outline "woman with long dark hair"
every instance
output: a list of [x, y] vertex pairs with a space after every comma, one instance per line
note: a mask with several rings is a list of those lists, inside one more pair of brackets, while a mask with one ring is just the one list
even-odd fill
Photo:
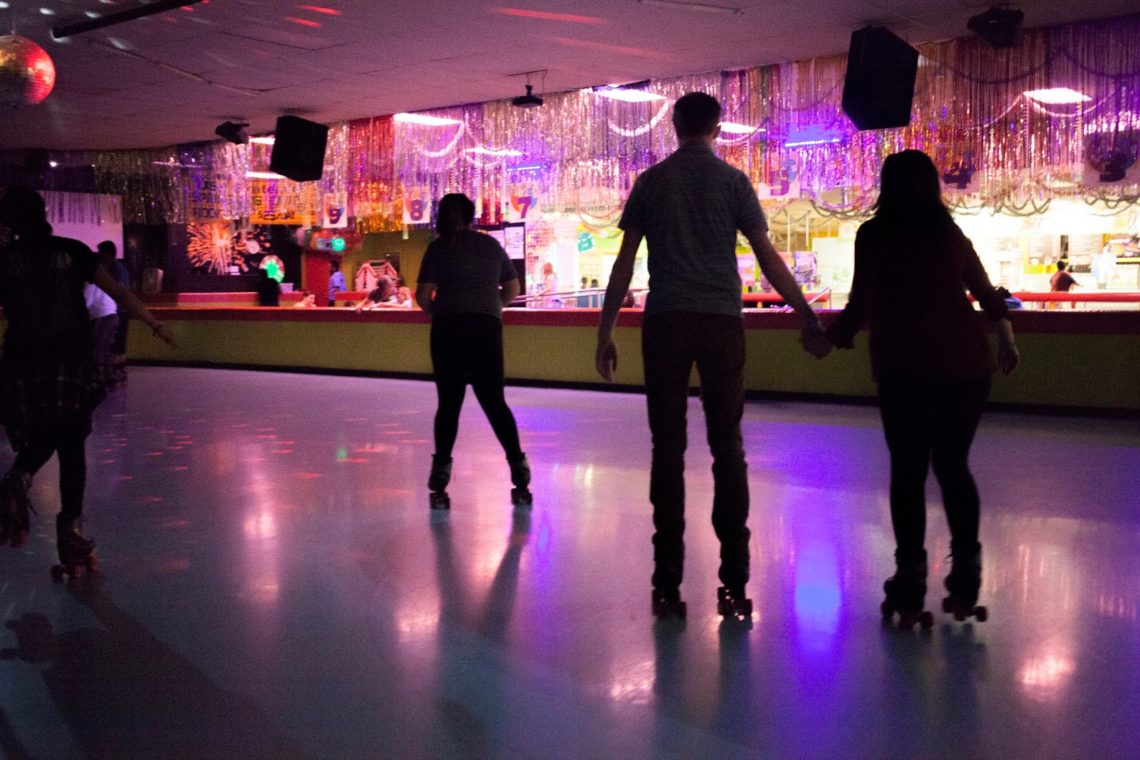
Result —
[[447, 509], [451, 505], [446, 490], [451, 476], [453, 447], [457, 436], [459, 417], [468, 382], [472, 388], [507, 456], [513, 487], [511, 497], [517, 507], [531, 504], [529, 463], [521, 448], [515, 419], [505, 400], [502, 325], [502, 308], [518, 296], [520, 289], [517, 273], [503, 248], [494, 238], [471, 229], [475, 205], [465, 194], [446, 194], [439, 203], [436, 228], [439, 235], [426, 249], [418, 278], [416, 300], [420, 307], [431, 315], [431, 355], [439, 405], [434, 422], [435, 452], [428, 484], [432, 509]]
[[998, 330], [998, 366], [1008, 375], [1020, 362], [1005, 304], [992, 285], [970, 241], [956, 225], [942, 200], [939, 173], [930, 158], [920, 151], [908, 150], [887, 157], [882, 167], [880, 193], [872, 219], [861, 225], [856, 236], [854, 278], [847, 306], [827, 331], [836, 347], [852, 348], [854, 335], [869, 321], [871, 358], [890, 461], [890, 511], [896, 542], [896, 573], [884, 583], [883, 617], [898, 613], [900, 626], [932, 625], [931, 613], [923, 611], [927, 573], [925, 538], [925, 479], [931, 465], [940, 486], [951, 535], [951, 570], [945, 582], [949, 594], [942, 607], [960, 620], [972, 615], [985, 620], [985, 608], [976, 606], [981, 576], [978, 491], [968, 466], [968, 455], [988, 393], [995, 364], [982, 321], [965, 294], [968, 289]]

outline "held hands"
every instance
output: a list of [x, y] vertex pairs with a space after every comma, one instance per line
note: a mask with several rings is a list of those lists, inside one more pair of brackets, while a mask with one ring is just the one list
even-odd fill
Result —
[[820, 359], [826, 357], [831, 351], [833, 347], [831, 341], [827, 338], [818, 318], [805, 323], [801, 331], [800, 341], [805, 351]]
[[617, 349], [612, 337], [607, 337], [599, 336], [595, 356], [596, 368], [601, 377], [608, 382], [612, 381], [617, 367], [618, 358], [617, 353]]

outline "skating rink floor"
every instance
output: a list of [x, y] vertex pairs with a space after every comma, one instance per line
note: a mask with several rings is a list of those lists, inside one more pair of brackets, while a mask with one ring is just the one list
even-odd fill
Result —
[[216, 370], [134, 367], [128, 383], [99, 408], [89, 445], [88, 530], [98, 543], [101, 575], [87, 583], [53, 584], [57, 465], [51, 461], [32, 486], [39, 512], [27, 545], [0, 553], [0, 751], [10, 758], [271, 758], [304, 757], [806, 758], [917, 757], [1087, 758], [1140, 757], [1140, 422], [991, 412], [984, 418], [971, 459], [983, 496], [986, 624], [956, 624], [939, 610], [948, 542], [937, 489], [930, 481], [928, 544], [935, 628], [927, 633], [886, 630], [880, 624], [881, 581], [892, 571], [885, 446], [874, 407], [757, 402], [747, 405], [744, 426], [752, 487], [753, 625], [723, 624], [714, 611], [718, 547], [709, 521], [712, 483], [699, 402], [691, 400], [688, 499], [687, 623], [656, 623], [650, 614], [651, 514], [647, 501], [649, 442], [642, 395], [508, 387], [534, 472], [532, 512], [513, 511], [504, 459], [471, 393], [460, 424], [450, 514], [430, 513], [426, 489], [435, 388], [426, 382]]

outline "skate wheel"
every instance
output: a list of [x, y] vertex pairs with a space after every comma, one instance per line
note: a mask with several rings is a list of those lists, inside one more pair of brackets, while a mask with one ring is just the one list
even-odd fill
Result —
[[919, 624], [923, 630], [930, 630], [934, 624], [934, 619], [932, 613], [929, 611], [923, 611], [919, 619]]
[[429, 498], [429, 505], [432, 510], [446, 510], [450, 508], [450, 501], [449, 496], [445, 493], [432, 493]]
[[51, 576], [54, 582], [62, 582], [66, 573], [65, 568], [61, 565], [54, 565], [51, 569]]
[[880, 608], [881, 614], [884, 620], [889, 620], [893, 615], [894, 611], [892, 606], [885, 600], [881, 603]]
[[945, 597], [942, 601], [941, 606], [943, 612], [948, 614], [952, 612], [953, 608], [952, 601], [950, 597]]
[[985, 622], [988, 618], [988, 609], [984, 606], [977, 606], [974, 611], [974, 615], [978, 622]]

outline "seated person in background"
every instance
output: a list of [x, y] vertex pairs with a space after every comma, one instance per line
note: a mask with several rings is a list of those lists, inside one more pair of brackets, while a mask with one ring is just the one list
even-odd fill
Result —
[[409, 309], [413, 308], [414, 302], [414, 297], [409, 287], [401, 286], [396, 290], [395, 302], [389, 305], [393, 308], [398, 308]]
[[259, 269], [259, 279], [256, 292], [259, 306], [270, 306], [274, 307], [279, 306], [280, 294], [280, 286], [278, 282], [270, 276], [267, 270], [263, 269]]
[[391, 279], [387, 276], [383, 276], [378, 279], [377, 286], [366, 295], [354, 308], [355, 311], [371, 310], [384, 307], [396, 297], [396, 287]]
[[303, 291], [301, 299], [295, 303], [294, 308], [315, 308], [317, 307], [315, 294], [309, 291]]

